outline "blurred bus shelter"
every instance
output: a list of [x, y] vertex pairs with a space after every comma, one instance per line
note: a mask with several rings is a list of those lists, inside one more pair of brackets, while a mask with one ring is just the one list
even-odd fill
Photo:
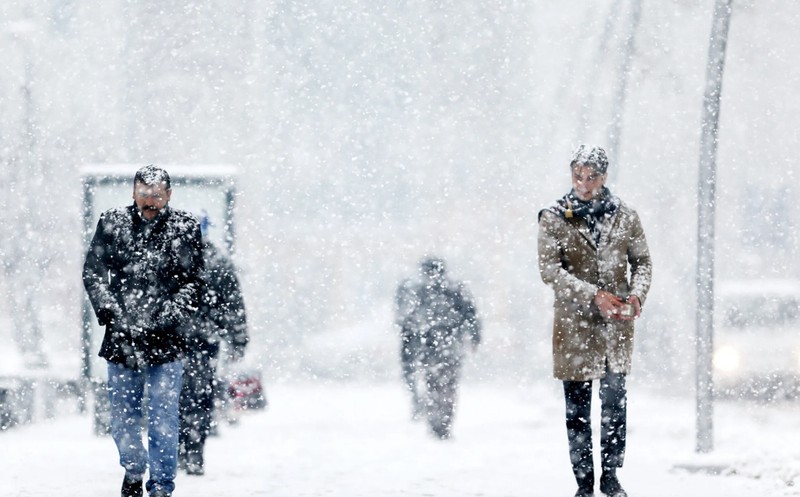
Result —
[[[236, 194], [236, 170], [233, 165], [204, 165], [160, 165], [169, 173], [173, 192], [170, 202], [171, 207], [188, 211], [200, 218], [207, 217], [210, 226], [206, 237], [220, 249], [232, 254], [235, 240], [234, 205]], [[84, 254], [88, 247], [101, 214], [108, 209], [129, 205], [133, 202], [133, 180], [136, 172], [143, 164], [88, 164], [80, 168], [83, 190]], [[108, 433], [109, 425], [106, 386], [106, 362], [97, 355], [105, 331], [98, 324], [85, 291], [82, 306], [82, 337], [81, 341], [83, 388], [86, 401], [91, 401], [94, 418], [94, 429], [96, 434]]]

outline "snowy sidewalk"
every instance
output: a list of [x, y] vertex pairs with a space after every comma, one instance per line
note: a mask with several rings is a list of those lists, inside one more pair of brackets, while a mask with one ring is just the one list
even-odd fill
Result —
[[[442, 443], [428, 436], [423, 424], [410, 422], [408, 400], [399, 384], [278, 385], [269, 389], [269, 410], [246, 415], [238, 426], [221, 426], [221, 436], [208, 440], [206, 477], [179, 476], [174, 497], [226, 496], [334, 497], [571, 497], [575, 489], [567, 457], [561, 398], [556, 381], [523, 387], [482, 384], [464, 384], [453, 439]], [[632, 497], [768, 497], [800, 495], [800, 405], [757, 406], [718, 404], [716, 410], [716, 452], [705, 457], [694, 454], [694, 406], [691, 399], [665, 399], [632, 387], [629, 411], [629, 442], [626, 465], [619, 477]], [[0, 435], [0, 495], [12, 497], [116, 497], [122, 474], [111, 439], [93, 437], [90, 416], [71, 415], [52, 421], [17, 427]], [[730, 468], [723, 477], [674, 469], [679, 465], [719, 465]]]

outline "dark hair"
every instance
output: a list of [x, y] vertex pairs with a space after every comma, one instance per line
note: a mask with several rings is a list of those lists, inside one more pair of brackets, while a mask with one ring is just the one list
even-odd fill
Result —
[[431, 276], [436, 275], [441, 275], [445, 273], [445, 262], [443, 259], [436, 257], [428, 256], [423, 258], [420, 262], [420, 268], [423, 273]]
[[598, 146], [593, 146], [582, 144], [574, 151], [572, 160], [570, 164], [570, 168], [573, 169], [578, 166], [586, 166], [591, 167], [601, 174], [605, 174], [608, 167], [608, 160], [607, 155], [604, 149]]
[[137, 183], [141, 183], [148, 186], [157, 186], [161, 184], [165, 185], [166, 190], [170, 190], [171, 186], [170, 177], [166, 170], [152, 164], [150, 164], [139, 169], [136, 173], [134, 179], [134, 185]]

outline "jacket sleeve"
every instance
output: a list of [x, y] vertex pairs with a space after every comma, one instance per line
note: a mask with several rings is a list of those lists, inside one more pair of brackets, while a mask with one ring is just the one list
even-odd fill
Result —
[[83, 283], [96, 315], [104, 311], [109, 312], [118, 319], [122, 317], [122, 310], [120, 305], [109, 288], [109, 281], [110, 261], [112, 257], [112, 242], [110, 234], [110, 225], [104, 213], [100, 218], [86, 256], [82, 273]]
[[471, 342], [477, 346], [481, 341], [481, 335], [482, 327], [480, 319], [478, 318], [476, 308], [474, 304], [474, 300], [471, 294], [463, 284], [458, 286], [458, 293], [461, 307], [460, 311], [463, 317], [462, 325], [462, 333], [468, 336]]
[[571, 273], [564, 267], [561, 256], [563, 235], [559, 235], [556, 214], [548, 211], [543, 211], [540, 216], [538, 238], [538, 262], [540, 275], [544, 283], [552, 288], [557, 299], [577, 299], [583, 304], [587, 306], [591, 304], [599, 288], [593, 284], [580, 279]]
[[398, 285], [395, 294], [394, 308], [395, 318], [395, 323], [400, 329], [402, 334], [412, 333], [415, 327], [413, 321], [413, 316], [418, 304], [418, 300], [415, 289], [409, 280], [405, 280]]
[[652, 263], [649, 250], [639, 216], [634, 212], [632, 216], [631, 231], [629, 237], [629, 241], [627, 256], [631, 270], [630, 285], [630, 293], [639, 297], [640, 304], [644, 305], [651, 284], [652, 276]]
[[220, 327], [222, 337], [235, 349], [244, 350], [249, 341], [245, 304], [235, 267], [229, 259], [224, 258], [216, 270], [218, 279], [213, 290], [216, 292], [217, 305], [210, 306], [210, 318]]

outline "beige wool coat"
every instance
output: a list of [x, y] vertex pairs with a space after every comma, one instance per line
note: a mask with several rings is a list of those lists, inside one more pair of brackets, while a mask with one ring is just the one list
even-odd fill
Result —
[[594, 303], [595, 292], [602, 289], [624, 298], [636, 294], [643, 307], [651, 284], [652, 264], [642, 225], [636, 212], [617, 198], [618, 208], [602, 222], [600, 242], [596, 243], [584, 219], [566, 217], [550, 210], [540, 212], [538, 242], [538, 259], [541, 279], [554, 290], [554, 320], [552, 341], [554, 377], [561, 380], [587, 381], [604, 377], [606, 362], [611, 372], [630, 373], [634, 341], [634, 322], [603, 317]]

